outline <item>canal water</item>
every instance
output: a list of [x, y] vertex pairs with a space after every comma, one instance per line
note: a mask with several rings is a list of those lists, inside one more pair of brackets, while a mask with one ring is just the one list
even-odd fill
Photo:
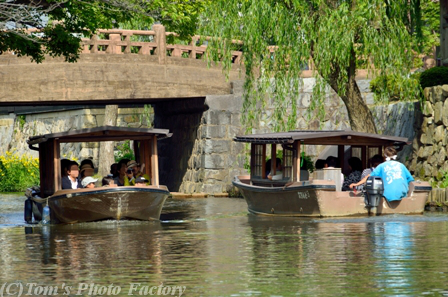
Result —
[[448, 296], [448, 215], [441, 213], [431, 213], [415, 216], [390, 216], [363, 218], [321, 219], [277, 218], [255, 216], [248, 213], [244, 199], [216, 198], [175, 200], [168, 199], [160, 222], [114, 221], [52, 226], [28, 225], [23, 223], [23, 195], [0, 194], [0, 296], [19, 296], [22, 287], [22, 296], [112, 296], [179, 296], [182, 287], [182, 296]]

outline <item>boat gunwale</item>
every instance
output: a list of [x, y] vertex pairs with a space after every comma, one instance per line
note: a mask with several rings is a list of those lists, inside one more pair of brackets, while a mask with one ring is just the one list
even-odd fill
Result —
[[[254, 190], [258, 189], [258, 192], [271, 191], [276, 192], [288, 190], [303, 189], [320, 189], [325, 190], [336, 189], [336, 185], [330, 185], [310, 184], [306, 185], [306, 181], [297, 182], [290, 185], [280, 186], [266, 186], [250, 185], [242, 182], [238, 179], [239, 180], [232, 180], [232, 184], [237, 187], [245, 188], [249, 190]], [[419, 181], [413, 181], [414, 185], [413, 192], [427, 192], [432, 190], [432, 186], [424, 186], [418, 185]], [[335, 193], [344, 192], [352, 192], [350, 191], [335, 191]], [[302, 185], [299, 184], [302, 183]]]
[[336, 185], [327, 185], [311, 184], [305, 185], [303, 181], [302, 183], [304, 184], [300, 185], [298, 184], [302, 182], [297, 182], [288, 186], [273, 187], [265, 186], [250, 185], [244, 183], [239, 180], [233, 180], [232, 183], [235, 186], [241, 188], [246, 188], [247, 190], [251, 190], [257, 192], [279, 192], [299, 190], [305, 189], [328, 190], [334, 190], [336, 193]]
[[[110, 192], [108, 193], [127, 192], [141, 192], [148, 193], [146, 192], [157, 193], [164, 193], [168, 195], [170, 192], [166, 189], [151, 187], [126, 186], [124, 187], [102, 187], [97, 188], [89, 189], [89, 191], [84, 191], [84, 189], [62, 190], [57, 192], [53, 195], [42, 199], [48, 199], [55, 200], [63, 198], [65, 199], [75, 197], [94, 194], [100, 194]], [[64, 194], [59, 192], [64, 191]], [[71, 197], [67, 197], [68, 194]]]

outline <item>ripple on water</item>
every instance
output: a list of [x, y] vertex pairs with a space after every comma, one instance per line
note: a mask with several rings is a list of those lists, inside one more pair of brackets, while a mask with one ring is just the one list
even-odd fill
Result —
[[448, 280], [448, 217], [443, 214], [430, 213], [419, 216], [389, 216], [358, 218], [334, 218], [310, 219], [265, 217], [248, 214], [245, 200], [216, 198], [181, 200], [169, 199], [163, 211], [163, 220], [156, 222], [124, 221], [109, 221], [55, 226], [23, 225], [22, 204], [10, 197], [1, 196], [2, 203], [10, 199], [15, 206], [0, 215], [5, 225], [0, 230], [0, 279], [6, 281], [36, 282], [47, 285], [67, 284], [74, 287], [81, 283], [122, 286], [122, 296], [127, 295], [130, 284], [137, 282], [150, 286], [169, 285], [186, 286], [185, 296], [332, 296], [336, 294], [342, 296], [393, 296], [442, 295], [446, 293]]

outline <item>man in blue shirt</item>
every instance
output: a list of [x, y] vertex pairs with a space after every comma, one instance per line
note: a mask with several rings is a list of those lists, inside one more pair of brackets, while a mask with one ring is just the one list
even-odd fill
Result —
[[386, 158], [386, 162], [382, 163], [375, 168], [370, 174], [357, 183], [351, 184], [349, 188], [353, 189], [353, 187], [358, 186], [366, 182], [368, 176], [377, 176], [382, 178], [383, 182], [384, 189], [383, 196], [389, 201], [401, 200], [402, 198], [407, 196], [408, 191], [409, 187], [409, 182], [415, 181], [414, 180], [407, 168], [403, 164], [399, 162], [395, 161], [397, 154], [396, 150], [392, 147], [385, 147], [384, 154]]

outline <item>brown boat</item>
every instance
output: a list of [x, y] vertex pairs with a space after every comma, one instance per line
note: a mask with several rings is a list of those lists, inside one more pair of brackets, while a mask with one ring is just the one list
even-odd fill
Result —
[[[381, 154], [383, 147], [393, 145], [400, 151], [404, 145], [409, 144], [406, 138], [356, 132], [348, 130], [337, 131], [296, 131], [277, 133], [258, 134], [235, 137], [234, 141], [250, 143], [251, 147], [250, 176], [236, 176], [233, 183], [242, 193], [248, 205], [248, 209], [251, 213], [267, 215], [285, 216], [325, 217], [394, 214], [422, 214], [428, 195], [432, 188], [428, 182], [416, 181], [410, 183], [407, 197], [399, 201], [388, 202], [384, 197], [380, 196], [375, 205], [370, 204], [365, 193], [350, 191], [341, 191], [341, 172], [344, 172], [345, 160], [350, 156], [360, 157], [365, 169], [369, 158], [376, 154]], [[300, 164], [301, 160], [301, 149], [302, 145], [325, 145], [338, 147], [338, 156], [342, 168], [327, 168], [316, 170], [311, 178], [301, 176]], [[277, 145], [281, 145], [283, 152], [283, 168], [281, 180], [271, 180], [267, 178], [266, 157], [267, 145], [271, 145], [271, 172], [275, 172], [276, 165]]]
[[[26, 194], [28, 198], [25, 204], [25, 221], [31, 222], [30, 208], [36, 222], [42, 220], [42, 208], [47, 205], [50, 209], [51, 223], [70, 223], [85, 222], [111, 219], [118, 220], [125, 219], [148, 220], [158, 220], [164, 203], [169, 194], [167, 187], [159, 184], [158, 167], [157, 141], [172, 136], [167, 129], [150, 129], [105, 126], [89, 129], [76, 130], [60, 133], [55, 133], [32, 137], [28, 141], [30, 148], [39, 151], [40, 181], [40, 188], [28, 189]], [[151, 178], [151, 185], [147, 186], [101, 187], [89, 189], [61, 189], [60, 147], [60, 143], [82, 142], [118, 141], [130, 139], [134, 141], [134, 150], [137, 162], [150, 164], [143, 169]]]

